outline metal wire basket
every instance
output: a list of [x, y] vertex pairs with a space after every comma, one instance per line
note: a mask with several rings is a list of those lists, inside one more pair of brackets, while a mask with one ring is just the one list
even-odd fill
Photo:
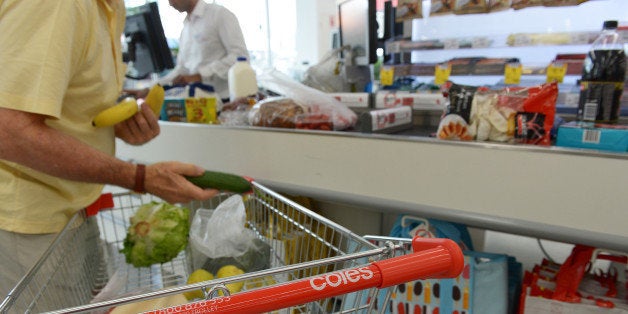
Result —
[[[17, 285], [0, 305], [0, 313], [83, 313], [105, 313], [112, 308], [200, 289], [204, 291], [205, 299], [192, 301], [177, 308], [169, 308], [167, 313], [242, 312], [311, 313], [357, 312], [371, 313], [385, 310], [377, 307], [378, 300], [382, 295], [377, 288], [396, 285], [399, 280], [407, 281], [430, 275], [441, 276], [456, 276], [459, 268], [456, 254], [462, 255], [456, 245], [450, 246], [441, 243], [418, 245], [420, 258], [433, 260], [412, 271], [413, 277], [404, 276], [408, 268], [392, 262], [396, 259], [408, 257], [413, 254], [390, 258], [395, 250], [402, 247], [389, 244], [381, 248], [362, 237], [254, 181], [253, 192], [245, 197], [247, 226], [265, 246], [267, 252], [258, 256], [266, 263], [264, 269], [247, 270], [245, 274], [193, 284], [185, 284], [189, 275], [199, 264], [199, 255], [190, 245], [170, 262], [139, 268], [126, 263], [124, 256], [120, 253], [129, 225], [129, 219], [142, 204], [159, 200], [151, 196], [126, 193], [113, 195], [114, 206], [89, 217], [84, 210], [75, 215], [35, 266]], [[199, 208], [213, 209], [231, 195], [222, 194], [208, 201], [185, 204], [194, 214]], [[79, 235], [90, 234], [90, 230], [100, 238], [101, 246], [91, 247], [76, 244], [81, 242]], [[243, 283], [243, 291], [230, 296], [224, 285], [236, 282]], [[373, 275], [362, 280], [359, 275], [361, 271]], [[413, 265], [422, 264], [409, 259], [405, 262]], [[384, 279], [385, 270], [387, 275], [395, 280]], [[103, 298], [104, 291], [110, 294]], [[157, 308], [145, 310], [164, 310]]]

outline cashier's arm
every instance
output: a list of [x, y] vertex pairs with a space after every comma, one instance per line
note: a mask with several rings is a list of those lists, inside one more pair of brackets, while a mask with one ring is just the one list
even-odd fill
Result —
[[[130, 189], [135, 185], [135, 178], [136, 166], [132, 164], [108, 155], [72, 137], [47, 126], [45, 122], [47, 117], [42, 115], [8, 109], [0, 108], [0, 158], [23, 165], [47, 174], [69, 180], [85, 182], [115, 185]], [[215, 195], [218, 191], [212, 190], [204, 190], [195, 186], [182, 176], [197, 176], [203, 174], [203, 169], [195, 165], [177, 162], [162, 162], [146, 166], [145, 188], [147, 192], [158, 196], [171, 203], [182, 202], [187, 202], [193, 199], [207, 199]], [[133, 136], [133, 129], [123, 130], [116, 125], [116, 134], [127, 132], [124, 136]]]

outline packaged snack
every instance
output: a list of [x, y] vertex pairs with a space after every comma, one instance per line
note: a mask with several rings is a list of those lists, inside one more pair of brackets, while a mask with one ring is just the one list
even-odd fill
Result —
[[543, 5], [546, 6], [573, 6], [578, 5], [587, 1], [589, 0], [543, 0]]
[[474, 86], [461, 85], [452, 83], [447, 92], [449, 101], [449, 105], [448, 105], [444, 115], [439, 124], [437, 135], [438, 139], [461, 140], [469, 141], [474, 139], [474, 133], [470, 129], [470, 119], [473, 100], [478, 87]]
[[398, 2], [395, 14], [395, 18], [397, 22], [399, 22], [410, 19], [418, 18], [422, 18], [422, 1], [416, 0], [398, 0]]
[[558, 97], [558, 86], [556, 82], [552, 82], [536, 86], [523, 88], [519, 87], [511, 88], [507, 88], [502, 92], [504, 95], [504, 101], [517, 106], [523, 100], [523, 108], [517, 111], [515, 118], [515, 142], [520, 143], [539, 145], [551, 145], [551, 130], [553, 126], [556, 110], [556, 101]]
[[511, 8], [516, 9], [522, 9], [528, 7], [538, 6], [542, 6], [544, 0], [512, 0]]
[[495, 12], [505, 10], [507, 10], [511, 8], [511, 0], [489, 0], [489, 12]]
[[439, 124], [437, 137], [443, 139], [488, 141], [510, 143], [516, 143], [540, 145], [550, 145], [552, 129], [556, 110], [555, 106], [558, 95], [557, 83], [549, 83], [531, 87], [511, 87], [500, 90], [490, 90], [484, 87], [477, 87], [452, 84], [448, 91], [450, 103], [446, 112]]
[[430, 15], [437, 15], [452, 14], [453, 12], [454, 7], [455, 3], [455, 0], [431, 0], [431, 4]]
[[488, 0], [455, 0], [454, 13], [457, 14], [487, 13], [488, 11]]

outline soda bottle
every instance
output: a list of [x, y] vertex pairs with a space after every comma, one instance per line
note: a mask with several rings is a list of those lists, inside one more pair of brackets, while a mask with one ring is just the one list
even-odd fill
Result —
[[626, 72], [626, 57], [623, 45], [617, 32], [618, 21], [604, 21], [602, 32], [595, 40], [585, 58], [580, 85], [580, 96], [577, 116], [577, 120], [581, 121], [601, 123], [616, 123], [619, 119], [621, 100]]

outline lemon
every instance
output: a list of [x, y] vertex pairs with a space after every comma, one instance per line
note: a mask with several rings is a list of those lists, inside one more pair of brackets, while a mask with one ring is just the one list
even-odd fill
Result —
[[[187, 284], [192, 284], [196, 283], [210, 280], [214, 279], [214, 275], [204, 269], [197, 269], [188, 277]], [[200, 290], [190, 291], [184, 293], [185, 297], [189, 300], [205, 298], [204, 297], [203, 291], [199, 289]]]
[[[216, 274], [216, 278], [223, 278], [235, 276], [240, 275], [245, 273], [244, 271], [236, 266], [232, 265], [225, 265], [218, 270]], [[239, 292], [242, 288], [245, 282], [237, 282], [235, 283], [230, 283], [225, 285], [231, 294]], [[222, 295], [222, 293], [219, 294]]]

